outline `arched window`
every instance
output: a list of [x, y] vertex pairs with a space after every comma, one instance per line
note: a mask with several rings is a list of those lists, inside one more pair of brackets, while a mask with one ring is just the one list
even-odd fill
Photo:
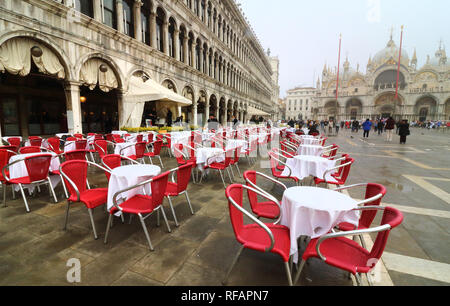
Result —
[[201, 71], [205, 74], [208, 74], [207, 59], [207, 55], [208, 47], [206, 43], [203, 46], [203, 52], [202, 56], [203, 66], [203, 71]]
[[180, 27], [180, 31], [178, 39], [179, 39], [179, 55], [180, 61], [184, 62], [185, 56], [184, 43], [184, 39], [186, 35], [186, 31], [184, 27]]
[[148, 45], [150, 45], [150, 30], [149, 26], [150, 22], [149, 18], [151, 11], [151, 6], [149, 5], [150, 1], [144, 1], [144, 3], [142, 7], [141, 8], [141, 14], [142, 34], [142, 42]]
[[191, 33], [189, 34], [188, 49], [188, 62], [189, 60], [188, 64], [191, 66], [194, 66], [192, 60], [192, 46], [194, 41], [193, 34]]
[[159, 51], [164, 52], [164, 43], [163, 39], [164, 33], [163, 35], [164, 28], [163, 30], [164, 24], [165, 15], [164, 12], [159, 8], [157, 9], [156, 22], [156, 35], [157, 47]]
[[202, 59], [201, 48], [202, 48], [202, 44], [200, 40], [198, 39], [197, 38], [196, 47], [196, 66], [195, 68], [200, 71], [200, 63]]
[[169, 34], [169, 38], [168, 36], [169, 42], [169, 56], [174, 57], [175, 57], [175, 38], [176, 40], [175, 33], [176, 25], [174, 20], [175, 19], [171, 18], [169, 20], [169, 30], [168, 28]]
[[134, 37], [134, 25], [133, 6], [133, 2], [135, 1], [128, 0], [124, 0], [122, 1], [123, 5], [123, 14], [124, 30], [125, 34], [130, 35], [128, 36]]

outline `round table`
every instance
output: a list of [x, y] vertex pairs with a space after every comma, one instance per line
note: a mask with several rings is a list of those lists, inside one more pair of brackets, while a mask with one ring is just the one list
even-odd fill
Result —
[[293, 187], [286, 190], [284, 193], [281, 206], [281, 217], [280, 224], [290, 228], [290, 233], [291, 243], [290, 254], [294, 255], [294, 261], [297, 262], [298, 256], [298, 250], [297, 241], [300, 236], [307, 236], [313, 239], [317, 238], [329, 233], [334, 227], [343, 222], [346, 222], [358, 226], [359, 220], [359, 211], [354, 210], [357, 206], [357, 201], [342, 193], [323, 188], [311, 187]]
[[[210, 161], [211, 163], [216, 162], [223, 162], [225, 159], [225, 152], [220, 148], [200, 148], [196, 150], [196, 159], [198, 167], [201, 171], [204, 171], [204, 167], [210, 158], [212, 159]], [[214, 159], [210, 157], [216, 156]]]
[[[126, 142], [124, 143], [116, 143], [115, 147], [114, 148], [114, 154], [120, 155], [128, 157], [134, 155], [136, 155], [135, 143], [131, 142]], [[126, 149], [122, 151], [125, 147]]]
[[236, 139], [229, 139], [227, 140], [226, 151], [238, 148], [239, 147], [241, 147], [241, 152], [242, 152], [248, 149], [248, 142], [244, 140]]
[[319, 145], [302, 145], [304, 144], [300, 145], [297, 151], [297, 154], [300, 155], [305, 155], [320, 156], [322, 155], [324, 151], [324, 147]]
[[[287, 159], [286, 163], [288, 167], [292, 170], [291, 176], [295, 177], [301, 180], [307, 177], [311, 176], [316, 177], [322, 179], [326, 171], [336, 166], [336, 161], [317, 156], [305, 155], [298, 155], [293, 158]], [[326, 177], [328, 181], [336, 181], [333, 177], [331, 171]], [[284, 176], [289, 176], [289, 169], [286, 167], [282, 174]]]
[[[119, 191], [153, 178], [161, 173], [161, 169], [159, 166], [151, 165], [129, 165], [127, 166], [123, 166], [113, 169], [109, 182], [108, 189], [108, 195], [107, 206], [109, 211], [114, 206], [113, 199], [114, 194]], [[145, 193], [144, 191], [144, 187], [140, 187], [123, 193], [118, 197], [118, 202], [119, 204], [127, 199], [139, 194], [151, 195], [151, 189], [150, 184], [145, 186]]]
[[299, 136], [300, 139], [303, 145], [310, 145], [321, 146], [321, 144], [323, 140], [315, 137], [313, 136], [307, 136], [301, 135], [303, 136]]

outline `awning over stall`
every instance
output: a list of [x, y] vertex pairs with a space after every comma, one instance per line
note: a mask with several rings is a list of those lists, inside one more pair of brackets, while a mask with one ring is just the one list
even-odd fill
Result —
[[169, 102], [180, 104], [180, 106], [185, 106], [192, 105], [192, 101], [191, 101], [150, 79], [149, 79], [144, 82], [143, 78], [134, 76], [132, 76], [130, 80], [128, 92], [125, 94], [124, 98], [128, 103], [133, 102], [137, 103], [142, 102], [154, 101]]
[[253, 107], [249, 106], [248, 105], [247, 114], [251, 116], [257, 115], [255, 116], [269, 116], [271, 115], [261, 110], [259, 110]]

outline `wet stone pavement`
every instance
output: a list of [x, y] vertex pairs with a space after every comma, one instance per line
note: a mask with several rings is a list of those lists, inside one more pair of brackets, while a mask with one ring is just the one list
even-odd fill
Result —
[[[176, 227], [166, 199], [163, 204], [173, 233], [168, 233], [163, 221], [158, 228], [155, 215], [145, 220], [155, 251], [150, 251], [143, 231], [138, 219], [134, 217], [130, 225], [127, 217], [124, 224], [116, 217], [107, 245], [103, 243], [108, 216], [102, 206], [93, 211], [99, 240], [94, 239], [87, 209], [79, 203], [71, 207], [67, 231], [63, 231], [66, 202], [61, 184], [54, 189], [59, 200], [57, 204], [50, 200], [47, 187], [41, 187], [41, 193], [28, 198], [31, 213], [27, 213], [19, 193], [12, 200], [11, 189], [7, 190], [7, 207], [0, 207], [0, 285], [73, 285], [67, 281], [68, 259], [77, 258], [81, 264], [81, 282], [75, 285], [176, 286], [219, 286], [240, 245], [236, 242], [229, 218], [228, 206], [220, 176], [212, 172], [202, 185], [190, 183], [188, 191], [196, 215], [191, 214], [184, 195], [173, 200], [180, 227]], [[362, 135], [344, 131], [337, 137], [330, 137], [328, 144], [335, 143], [341, 146], [340, 153], [347, 152], [356, 159], [348, 183], [374, 182], [386, 185], [388, 192], [383, 202], [405, 208], [405, 221], [400, 227], [392, 231], [386, 250], [388, 256], [383, 262], [389, 274], [389, 280], [395, 285], [449, 285], [448, 276], [431, 274], [430, 270], [439, 268], [443, 275], [450, 265], [450, 200], [445, 197], [450, 188], [450, 134], [431, 131], [414, 130], [406, 145], [385, 142], [383, 136], [373, 135], [366, 141], [361, 140]], [[284, 286], [288, 285], [282, 260], [276, 255], [244, 250], [229, 278], [228, 286]], [[355, 282], [346, 273], [329, 266], [317, 259], [313, 259], [306, 265], [297, 286], [337, 285], [350, 286]], [[95, 171], [88, 174], [91, 187], [107, 187], [105, 174]], [[251, 167], [243, 157], [240, 162], [241, 172], [252, 168], [270, 175], [270, 169], [261, 169], [259, 161]], [[163, 154], [164, 170], [176, 168], [176, 160]], [[268, 184], [263, 187], [281, 198], [281, 191], [275, 185]], [[363, 198], [362, 192], [350, 192], [353, 198]], [[236, 178], [236, 182], [243, 183], [243, 178]]]

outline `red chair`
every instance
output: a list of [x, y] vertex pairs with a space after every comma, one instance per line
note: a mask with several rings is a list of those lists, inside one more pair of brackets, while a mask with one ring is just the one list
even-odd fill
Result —
[[[280, 213], [281, 205], [281, 201], [265, 201], [259, 202], [258, 200], [257, 193], [253, 192], [251, 189], [247, 189], [247, 193], [252, 211], [258, 218], [275, 219], [279, 219], [273, 224], [278, 224], [281, 217]], [[283, 191], [287, 190], [287, 186], [280, 182], [262, 173], [261, 173], [252, 170], [244, 172], [244, 177], [247, 186], [266, 194], [272, 197], [274, 197], [257, 185], [257, 177], [265, 179], [282, 187]]]
[[[233, 184], [226, 189], [226, 196], [228, 200], [229, 211], [234, 233], [238, 242], [242, 244], [229, 269], [223, 282], [224, 286], [226, 284], [229, 276], [240, 255], [244, 248], [266, 253], [273, 253], [279, 255], [285, 264], [286, 273], [288, 278], [289, 285], [292, 285], [291, 270], [289, 266], [290, 252], [290, 231], [288, 227], [272, 224], [264, 224], [243, 208], [243, 189], [251, 190], [262, 197], [267, 198], [267, 194], [246, 186]], [[244, 224], [244, 215], [254, 222], [253, 224]]]
[[87, 153], [89, 153], [89, 151], [87, 150], [72, 150], [74, 151], [65, 152], [64, 155], [66, 161], [78, 160], [82, 160], [83, 161], [87, 160]]
[[[358, 206], [364, 205], [365, 206], [380, 206], [382, 200], [386, 193], [386, 189], [383, 185], [372, 183], [366, 184], [358, 184], [350, 186], [342, 187], [334, 190], [339, 191], [351, 189], [358, 187], [365, 187], [365, 196], [363, 201], [358, 203]], [[372, 210], [363, 210], [360, 217], [359, 224], [355, 229], [355, 226], [349, 223], [341, 223], [336, 227], [341, 231], [364, 230], [370, 228], [376, 216], [376, 211]], [[361, 236], [359, 236], [362, 245], [365, 249], [366, 247], [365, 243]]]
[[142, 135], [137, 135], [136, 138], [137, 143], [143, 142], [143, 135], [141, 134]]
[[[367, 274], [374, 268], [379, 260], [380, 260], [386, 246], [390, 231], [400, 225], [403, 220], [403, 214], [395, 208], [375, 206], [375, 207], [368, 206], [359, 208], [356, 210], [379, 210], [383, 211], [383, 215], [380, 226], [370, 229], [358, 230], [328, 234], [324, 236], [310, 241], [302, 257], [303, 260], [296, 275], [294, 283], [297, 281], [307, 260], [311, 258], [319, 258], [329, 265], [343, 270], [349, 272], [355, 276], [358, 285], [361, 285], [361, 274]], [[345, 237], [367, 234], [378, 233], [371, 251], [367, 250], [354, 241]]]
[[70, 194], [68, 199], [65, 219], [64, 230], [66, 230], [68, 221], [70, 206], [74, 203], [83, 203], [87, 208], [89, 213], [90, 219], [94, 234], [95, 239], [99, 239], [98, 238], [93, 217], [93, 209], [107, 203], [108, 189], [106, 188], [102, 188], [90, 189], [88, 183], [87, 178], [88, 166], [94, 166], [104, 171], [108, 171], [108, 170], [94, 163], [84, 160], [74, 160], [70, 161], [67, 161], [60, 166], [60, 172], [64, 180], [65, 185]]
[[338, 149], [339, 151], [339, 146], [335, 144], [333, 144], [329, 150], [324, 151], [324, 154], [323, 152], [322, 157], [332, 160], [336, 157], [337, 153]]
[[234, 150], [229, 150], [225, 152], [225, 160], [222, 162], [211, 162], [210, 164], [210, 160], [217, 158], [216, 156], [213, 156], [208, 159], [206, 164], [204, 167], [205, 171], [207, 169], [211, 169], [218, 170], [219, 173], [221, 177], [224, 187], [225, 188], [227, 188], [222, 172], [226, 170], [227, 170], [228, 175], [231, 183], [233, 183], [229, 170], [229, 167], [234, 155]]
[[110, 171], [105, 171], [105, 174], [108, 181], [110, 180], [111, 172], [112, 170], [121, 166], [122, 158], [122, 156], [116, 154], [112, 154], [110, 155], [106, 155], [102, 157], [101, 161], [103, 166], [109, 170]]
[[93, 145], [94, 147], [95, 152], [99, 155], [100, 160], [106, 155], [108, 154], [108, 141], [104, 140], [95, 140]]
[[15, 137], [11, 137], [7, 139], [8, 143], [12, 146], [14, 146], [18, 148], [21, 146], [21, 138]]
[[171, 149], [171, 135], [169, 134], [158, 134], [157, 137], [157, 139], [163, 141], [162, 147], [165, 148], [167, 148], [168, 154], [170, 156], [172, 156]]
[[[1, 148], [0, 149], [0, 169], [2, 169], [6, 166], [8, 165], [9, 161], [12, 156], [17, 155], [17, 153], [13, 151]], [[1, 171], [0, 174], [0, 183], [2, 184], [3, 188], [3, 199], [4, 205], [6, 208], [6, 186], [12, 184], [9, 184], [5, 177], [5, 176], [9, 177], [10, 175], [8, 170], [5, 170], [5, 174], [4, 175]]]
[[[287, 179], [292, 180], [298, 185], [300, 181], [298, 178], [291, 176], [293, 170], [279, 159], [281, 156], [277, 153], [274, 151], [270, 151], [269, 153], [270, 165], [273, 178], [274, 177], [278, 179]], [[282, 175], [286, 167], [289, 171], [289, 175], [288, 176], [284, 176]]]
[[194, 213], [188, 194], [187, 189], [190, 179], [193, 165], [189, 163], [184, 165], [170, 171], [174, 176], [175, 172], [177, 177], [177, 182], [173, 181], [174, 182], [168, 182], [167, 187], [165, 194], [165, 197], [167, 197], [174, 219], [175, 223], [177, 227], [179, 226], [178, 222], [173, 206], [171, 198], [177, 196], [184, 194], [188, 203], [192, 216]]
[[65, 140], [68, 141], [77, 141], [77, 138], [73, 137], [69, 137]]
[[29, 147], [25, 147], [19, 148], [19, 154], [39, 153], [42, 152], [42, 148], [38, 146], [27, 146]]
[[257, 150], [258, 142], [257, 138], [252, 141], [249, 141], [249, 144], [247, 150], [243, 152], [246, 157], [249, 164], [251, 163], [251, 159], [255, 156], [253, 156]]
[[[29, 156], [22, 159], [17, 160], [5, 166], [2, 170], [3, 176], [9, 184], [16, 184], [19, 186], [24, 202], [27, 212], [31, 212], [30, 211], [23, 188], [23, 185], [37, 184], [38, 186], [44, 184], [48, 184], [52, 195], [56, 204], [57, 203], [57, 199], [49, 177], [49, 171], [52, 155], [50, 154], [38, 154], [40, 155]], [[8, 172], [7, 170], [13, 165], [20, 162], [24, 162], [27, 170], [28, 175], [24, 177], [16, 178], [13, 179], [9, 178]]]
[[49, 148], [50, 150], [58, 155], [64, 153], [61, 149], [60, 151], [60, 139], [56, 137], [52, 137], [52, 138], [47, 139], [47, 144], [48, 142]]
[[7, 146], [0, 146], [0, 149], [12, 151], [18, 153], [19, 147], [13, 145], [9, 145]]
[[84, 137], [84, 135], [82, 134], [74, 134], [73, 136], [78, 139], [83, 139]]
[[184, 153], [183, 152], [184, 147], [183, 144], [176, 144], [174, 147], [174, 154], [176, 159], [179, 166], [187, 164], [186, 157]]
[[[241, 147], [237, 147], [234, 151], [234, 157], [230, 162], [230, 166], [231, 166], [235, 166], [238, 172], [240, 178], [242, 176], [239, 167], [239, 161], [241, 153]], [[234, 177], [234, 174], [232, 168], [233, 167], [230, 168], [231, 170]]]
[[38, 137], [40, 138], [29, 138], [29, 140], [30, 146], [34, 146], [41, 147], [42, 145], [42, 140], [43, 142], [42, 138]]
[[[314, 182], [317, 186], [318, 184], [325, 183], [327, 188], [329, 184], [334, 185], [341, 186], [345, 185], [346, 182], [352, 165], [354, 163], [354, 159], [347, 156], [344, 161], [344, 163], [338, 166], [331, 169], [329, 169], [324, 173], [324, 177], [322, 178], [314, 178]], [[327, 179], [327, 175], [331, 173], [331, 174], [334, 179], [334, 180]], [[340, 172], [340, 175], [332, 175], [335, 174], [339, 174]], [[335, 173], [331, 172], [335, 171]]]
[[112, 134], [106, 134], [106, 140], [112, 142], [114, 141], [114, 138]]
[[164, 143], [160, 140], [158, 140], [151, 144], [149, 144], [153, 147], [152, 152], [150, 152], [144, 153], [144, 156], [148, 157], [151, 163], [152, 164], [153, 164], [152, 159], [152, 157], [158, 157], [159, 160], [162, 168], [164, 168], [163, 162], [162, 161], [160, 157], [161, 152], [163, 144]]
[[76, 150], [86, 150], [87, 146], [87, 140], [85, 139], [78, 139], [80, 140], [76, 140], [75, 143]]
[[153, 133], [149, 133], [148, 136], [147, 145], [150, 145], [148, 144], [153, 143], [154, 135]]
[[128, 156], [128, 158], [136, 161], [138, 160], [142, 160], [143, 163], [145, 163], [144, 159], [145, 155], [144, 156], [147, 147], [147, 143], [145, 142], [139, 142], [135, 144], [135, 155]]
[[[139, 217], [142, 226], [151, 251], [154, 250], [146, 227], [145, 220], [156, 211], [161, 211], [169, 233], [171, 232], [164, 209], [162, 205], [167, 187], [169, 172], [166, 172], [150, 180], [146, 181], [134, 186], [128, 187], [127, 189], [116, 192], [113, 197], [114, 206], [110, 211], [104, 242], [106, 245], [113, 215], [118, 212], [131, 214]], [[143, 195], [137, 195], [120, 204], [117, 204], [118, 196], [130, 190], [142, 187], [151, 183], [151, 188], [152, 192], [151, 196]]]

